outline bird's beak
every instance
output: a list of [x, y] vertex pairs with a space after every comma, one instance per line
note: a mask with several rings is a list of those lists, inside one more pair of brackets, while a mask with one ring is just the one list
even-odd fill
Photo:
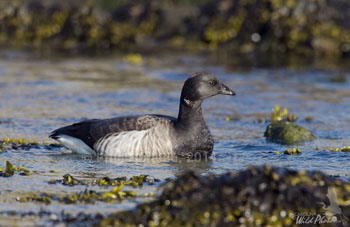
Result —
[[236, 94], [235, 92], [228, 87], [222, 83], [221, 85], [221, 89], [219, 93], [224, 95], [228, 95], [235, 96]]

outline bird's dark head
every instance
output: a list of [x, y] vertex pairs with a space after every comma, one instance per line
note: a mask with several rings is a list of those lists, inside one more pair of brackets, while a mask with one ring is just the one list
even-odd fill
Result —
[[189, 102], [198, 101], [202, 101], [202, 100], [219, 94], [228, 95], [235, 95], [235, 92], [222, 83], [214, 74], [210, 73], [200, 72], [202, 73], [195, 73], [191, 74], [189, 78], [185, 82], [182, 91], [181, 97], [181, 101]]

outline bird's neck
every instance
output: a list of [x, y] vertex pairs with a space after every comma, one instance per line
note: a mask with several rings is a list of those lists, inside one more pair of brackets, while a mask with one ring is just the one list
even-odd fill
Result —
[[202, 104], [202, 100], [194, 101], [190, 101], [186, 99], [181, 97], [179, 111], [178, 117], [176, 123], [176, 128], [190, 130], [191, 128], [195, 128], [196, 126], [205, 124], [203, 118], [201, 104]]

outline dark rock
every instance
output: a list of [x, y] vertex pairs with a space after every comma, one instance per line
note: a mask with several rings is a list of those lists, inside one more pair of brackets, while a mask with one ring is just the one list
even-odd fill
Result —
[[[236, 174], [232, 173], [223, 174], [219, 176], [201, 176], [192, 172], [188, 172], [174, 180], [165, 184], [163, 188], [163, 192], [155, 201], [137, 206], [135, 210], [121, 212], [107, 216], [97, 224], [101, 226], [122, 226], [126, 225], [139, 226], [181, 226], [185, 225], [192, 226], [237, 226], [241, 225], [250, 226], [264, 226], [268, 225], [277, 226], [289, 226], [296, 225], [296, 214], [300, 216], [305, 215], [326, 215], [322, 207], [330, 207], [330, 203], [341, 207], [341, 212], [334, 215], [339, 223], [348, 224], [350, 213], [350, 206], [342, 206], [345, 202], [350, 200], [350, 184], [337, 180], [332, 179], [318, 171], [310, 172], [303, 171], [299, 172], [287, 169], [273, 168], [269, 166], [263, 167], [251, 167]], [[330, 195], [333, 191], [336, 195], [332, 199]], [[334, 221], [331, 225], [337, 225]]]

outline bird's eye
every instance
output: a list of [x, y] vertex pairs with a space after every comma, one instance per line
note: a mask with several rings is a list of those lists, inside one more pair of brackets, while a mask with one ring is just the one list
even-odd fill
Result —
[[216, 84], [217, 83], [213, 80], [211, 80], [208, 82], [211, 86], [215, 86]]

